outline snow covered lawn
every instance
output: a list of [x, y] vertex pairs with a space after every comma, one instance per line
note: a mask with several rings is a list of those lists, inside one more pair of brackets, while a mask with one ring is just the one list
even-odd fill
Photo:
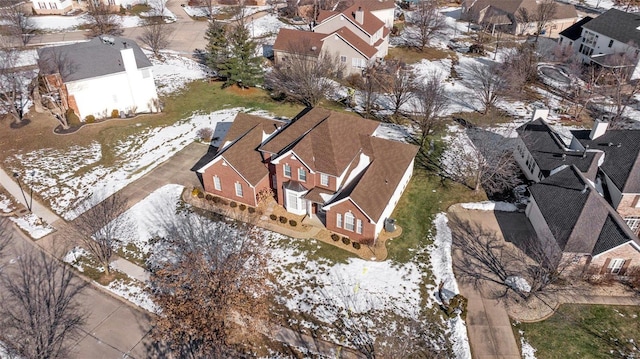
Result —
[[[277, 302], [292, 311], [312, 320], [299, 322], [303, 327], [314, 328], [317, 322], [325, 323], [328, 330], [320, 332], [329, 340], [338, 342], [342, 340], [331, 327], [338, 313], [335, 308], [336, 303], [354, 315], [377, 313], [366, 317], [371, 330], [383, 338], [389, 327], [397, 326], [401, 329], [403, 321], [417, 321], [433, 327], [434, 323], [429, 324], [423, 314], [423, 310], [438, 310], [434, 293], [436, 287], [430, 284], [428, 298], [422, 297], [421, 291], [425, 278], [430, 278], [433, 272], [437, 280], [445, 280], [447, 290], [457, 294], [457, 285], [453, 276], [450, 257], [451, 235], [446, 223], [446, 218], [443, 214], [436, 219], [437, 236], [432, 247], [420, 249], [429, 252], [432, 259], [431, 265], [418, 262], [399, 264], [392, 261], [372, 262], [350, 257], [344, 262], [338, 262], [325, 258], [317, 247], [310, 243], [313, 250], [300, 250], [301, 241], [295, 240], [267, 231], [262, 231], [272, 253], [269, 272], [273, 274], [278, 288]], [[164, 235], [161, 223], [176, 220], [181, 194], [183, 187], [178, 185], [167, 185], [154, 192], [122, 215], [132, 224], [118, 236], [122, 241], [122, 246], [132, 243], [144, 253], [154, 252], [153, 238]], [[457, 318], [434, 324], [447, 329], [432, 333], [435, 347], [442, 348], [452, 346], [455, 350], [457, 358], [470, 358], [464, 323]], [[128, 284], [116, 283], [107, 288], [118, 294], [122, 291], [137, 304], [147, 308], [153, 307], [152, 303], [145, 303], [145, 296], [139, 292], [137, 284], [132, 287]], [[377, 321], [377, 318], [385, 318], [392, 321]], [[223, 221], [211, 225], [226, 225]]]

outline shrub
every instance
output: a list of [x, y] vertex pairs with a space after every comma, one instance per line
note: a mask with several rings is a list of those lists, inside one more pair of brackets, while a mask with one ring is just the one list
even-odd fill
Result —
[[208, 142], [211, 141], [214, 133], [214, 130], [210, 127], [204, 127], [197, 130], [196, 134], [200, 140]]
[[332, 240], [337, 242], [340, 238], [340, 236], [336, 234], [332, 234], [331, 236]]
[[205, 198], [207, 199], [205, 200], [211, 201], [213, 198], [214, 197], [210, 194], [206, 194]]
[[198, 198], [202, 199], [203, 198], [205, 197], [204, 193], [203, 193], [200, 191], [198, 191], [198, 195], [197, 193]]
[[120, 117], [120, 113], [117, 109], [113, 109], [111, 113], [111, 118], [118, 118]]
[[75, 113], [73, 109], [68, 109], [65, 114], [67, 121], [69, 126], [74, 127], [79, 127], [81, 124], [80, 119]]
[[360, 243], [356, 242], [352, 242], [352, 245], [354, 249], [359, 250], [361, 247]]
[[251, 214], [255, 213], [255, 211], [256, 211], [254, 207], [248, 207], [248, 212]]
[[238, 206], [238, 205], [235, 201], [231, 201], [229, 205], [230, 205], [231, 208], [234, 208]]
[[286, 217], [282, 216], [279, 217], [279, 222], [283, 224], [287, 223], [288, 219]]
[[244, 204], [240, 204], [239, 207], [240, 210], [242, 211], [246, 210], [247, 206]]
[[199, 192], [200, 194], [200, 190], [197, 188], [193, 188], [192, 191], [192, 196], [194, 196], [194, 197], [198, 195]]
[[343, 244], [348, 245], [350, 244], [350, 239], [346, 237], [342, 237], [342, 240]]
[[289, 219], [289, 224], [293, 227], [297, 226], [297, 222], [295, 220], [291, 219], [290, 221]]
[[213, 199], [212, 199], [214, 203], [220, 203], [221, 199], [220, 197], [216, 196], [214, 196]]
[[278, 219], [278, 217], [274, 214], [272, 214], [268, 217], [270, 217], [270, 219], [274, 221]]
[[91, 115], [89, 115], [85, 118], [85, 122], [89, 124], [91, 123], [95, 123], [95, 116]]

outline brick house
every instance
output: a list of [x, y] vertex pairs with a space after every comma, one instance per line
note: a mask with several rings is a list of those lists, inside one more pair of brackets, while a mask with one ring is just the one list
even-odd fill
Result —
[[[391, 214], [411, 177], [417, 147], [404, 143], [376, 137], [377, 122], [323, 109], [316, 108], [304, 111], [287, 124], [281, 122], [243, 114], [238, 115], [224, 139], [221, 147], [213, 156], [194, 169], [200, 176], [205, 191], [236, 201], [256, 206], [255, 194], [267, 187], [274, 191], [278, 203], [291, 213], [317, 218], [329, 229], [358, 241], [375, 240], [382, 229], [385, 221]], [[242, 186], [242, 196], [238, 196], [238, 186]]]
[[640, 229], [640, 130], [610, 130], [606, 121], [597, 120], [591, 130], [574, 130], [566, 140], [545, 121], [546, 112], [535, 112], [533, 120], [517, 128], [518, 142], [513, 155], [526, 177], [535, 184], [530, 187], [531, 198], [526, 213], [541, 240], [548, 240], [546, 248], [554, 248], [575, 263], [598, 268], [601, 272], [624, 273], [628, 267], [640, 265], [640, 243], [637, 236]]
[[341, 63], [345, 68], [345, 74], [359, 74], [377, 59], [383, 59], [388, 53], [390, 29], [385, 21], [388, 21], [388, 11], [384, 9], [379, 10], [378, 16], [357, 3], [341, 12], [321, 10], [316, 20], [316, 23], [311, 32], [307, 31], [287, 29], [280, 29], [273, 47], [274, 55], [274, 61], [276, 65], [286, 65], [287, 59], [300, 52], [302, 47], [305, 56], [308, 56], [310, 60], [319, 58], [320, 53], [326, 52], [339, 57]]

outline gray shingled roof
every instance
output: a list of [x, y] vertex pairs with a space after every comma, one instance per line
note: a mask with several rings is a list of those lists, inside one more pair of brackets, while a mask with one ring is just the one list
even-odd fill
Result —
[[637, 237], [631, 232], [617, 212], [609, 204], [586, 180], [575, 166], [569, 166], [529, 188], [530, 192], [542, 214], [559, 247], [562, 251], [576, 253], [589, 253], [596, 255], [630, 241], [638, 241]]
[[517, 129], [518, 135], [523, 141], [545, 177], [548, 177], [551, 171], [563, 165], [575, 165], [578, 169], [584, 173], [588, 173], [595, 159], [600, 155], [594, 152], [586, 152], [568, 151], [557, 133], [545, 122], [541, 119], [536, 119], [521, 126]]
[[61, 74], [64, 82], [74, 81], [123, 72], [124, 68], [120, 51], [126, 47], [133, 49], [137, 67], [140, 69], [153, 66], [135, 41], [120, 37], [110, 37], [114, 42], [106, 42], [99, 36], [89, 41], [68, 45], [42, 48], [38, 50], [40, 68], [43, 73], [50, 74], [57, 73], [60, 63], [64, 64]]
[[586, 16], [574, 24], [560, 32], [559, 35], [563, 36], [571, 40], [575, 41], [581, 37], [583, 25], [594, 19], [590, 16]]
[[589, 137], [590, 130], [577, 130], [571, 132], [580, 142], [584, 147], [589, 146], [590, 149], [595, 149], [602, 150], [605, 154], [604, 161], [600, 168], [611, 180], [622, 193], [640, 193], [640, 130], [608, 130], [601, 136], [592, 141]]
[[640, 45], [640, 30], [636, 29], [640, 26], [640, 15], [633, 13], [629, 13], [615, 9], [609, 9], [609, 10], [584, 25], [583, 28], [596, 32], [626, 44], [627, 43], [632, 42], [636, 44], [636, 46]]

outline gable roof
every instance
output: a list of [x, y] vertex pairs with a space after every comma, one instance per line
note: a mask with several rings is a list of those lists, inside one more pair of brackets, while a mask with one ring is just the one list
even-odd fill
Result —
[[[341, 12], [331, 11], [320, 11], [316, 19], [318, 24], [317, 26], [322, 24], [339, 18], [339, 16], [343, 16], [356, 26], [361, 29], [370, 36], [376, 33], [381, 28], [385, 27], [385, 23], [372, 13], [366, 7], [355, 4]], [[363, 22], [361, 25], [356, 19], [356, 11], [360, 9], [363, 11]]]
[[517, 132], [536, 162], [536, 163], [545, 177], [549, 176], [552, 170], [564, 165], [575, 165], [578, 169], [584, 173], [594, 172], [592, 176], [595, 176], [595, 171], [589, 171], [595, 169], [598, 160], [602, 154], [596, 151], [578, 151], [568, 150], [560, 138], [558, 133], [551, 128], [544, 120], [538, 118], [523, 125], [517, 128]]
[[304, 55], [312, 57], [318, 57], [323, 45], [323, 41], [327, 34], [316, 33], [314, 32], [300, 30], [281, 28], [279, 31], [273, 46], [273, 50], [276, 50], [286, 52], [297, 52], [304, 51]]
[[[355, 50], [359, 52], [367, 58], [370, 59], [376, 54], [378, 50], [374, 47], [370, 45], [363, 40], [346, 27], [343, 27], [338, 30], [329, 36], [337, 34], [347, 43], [352, 46]], [[326, 39], [328, 36], [325, 36]]]
[[355, 0], [353, 4], [357, 6], [361, 6], [371, 11], [375, 11], [391, 9], [395, 9], [396, 5], [394, 0]]
[[407, 169], [411, 164], [418, 151], [418, 147], [410, 144], [374, 137], [368, 137], [369, 145], [365, 152], [372, 160], [358, 181], [354, 181], [355, 185], [345, 189], [345, 193], [340, 195], [350, 197], [364, 213], [378, 223], [383, 213]]
[[580, 130], [572, 131], [573, 136], [584, 146], [605, 152], [604, 161], [600, 167], [602, 171], [606, 174], [620, 191], [624, 193], [640, 193], [640, 130], [611, 130], [607, 129], [603, 135], [593, 140], [589, 138], [590, 130]]
[[580, 20], [569, 27], [560, 32], [559, 35], [563, 36], [573, 41], [577, 40], [581, 37], [583, 25], [594, 19], [590, 16], [586, 16]]
[[40, 69], [46, 74], [58, 73], [60, 64], [64, 66], [61, 76], [64, 82], [74, 81], [123, 72], [125, 71], [120, 50], [127, 48], [133, 49], [136, 64], [139, 69], [153, 66], [135, 41], [120, 37], [95, 37], [89, 41], [68, 45], [49, 47], [38, 49], [39, 63]]
[[[465, 6], [473, 15], [475, 19], [483, 9], [488, 9], [485, 22], [492, 22], [486, 19], [499, 21], [505, 23], [505, 16], [515, 20], [519, 11], [524, 10], [531, 14], [536, 13], [538, 9], [538, 3], [534, 0], [465, 0]], [[551, 19], [558, 19], [577, 18], [578, 16], [575, 6], [568, 4], [557, 3], [556, 10]], [[504, 16], [500, 16], [500, 12], [504, 12]]]
[[339, 177], [362, 149], [361, 135], [371, 136], [378, 126], [377, 122], [320, 108], [313, 108], [300, 117], [296, 119], [276, 135], [261, 146], [259, 150], [280, 155], [287, 151], [291, 150], [306, 164], [314, 171], [317, 171]]
[[598, 33], [616, 40], [625, 44], [630, 42], [634, 43], [636, 47], [640, 46], [640, 30], [637, 29], [640, 27], [640, 15], [626, 12], [612, 8], [585, 24], [582, 28]]
[[269, 173], [267, 166], [264, 163], [261, 155], [256, 149], [262, 142], [265, 135], [273, 134], [278, 128], [284, 125], [283, 122], [243, 113], [239, 113], [234, 120], [226, 135], [222, 143], [232, 142], [225, 147], [220, 148], [213, 159], [196, 170], [202, 173], [208, 166], [221, 157], [233, 167], [250, 185], [254, 186]]
[[560, 249], [564, 252], [585, 253], [596, 255], [631, 241], [638, 243], [638, 239], [630, 230], [620, 216], [598, 192], [592, 187], [575, 166], [568, 166], [553, 175], [536, 184], [530, 186], [529, 190]]

